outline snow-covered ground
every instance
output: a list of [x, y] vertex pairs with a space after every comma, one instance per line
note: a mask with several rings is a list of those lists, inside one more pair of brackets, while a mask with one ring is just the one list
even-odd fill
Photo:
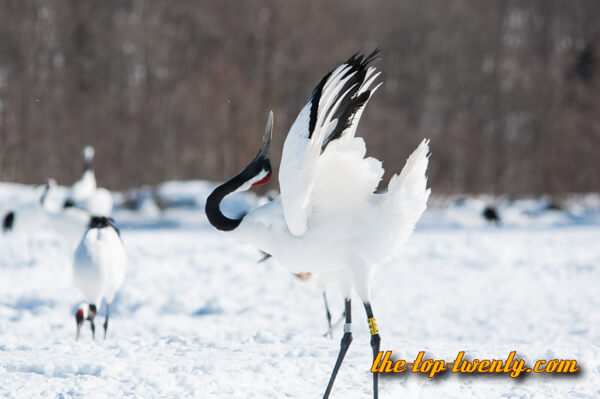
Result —
[[[137, 212], [119, 209], [114, 213], [129, 255], [129, 269], [125, 283], [113, 304], [107, 340], [92, 341], [88, 323], [84, 326], [81, 339], [76, 342], [74, 312], [82, 297], [71, 285], [70, 253], [74, 243], [56, 236], [47, 224], [33, 234], [0, 235], [0, 397], [117, 397], [278, 398], [321, 398], [339, 349], [340, 326], [332, 339], [322, 337], [327, 327], [321, 295], [316, 284], [299, 282], [272, 260], [257, 265], [262, 254], [250, 246], [233, 241], [212, 229], [203, 215], [203, 199], [212, 186], [202, 182], [182, 183], [170, 182], [158, 187], [158, 193], [176, 207], [160, 212], [155, 206], [145, 205]], [[482, 398], [505, 397], [532, 398], [600, 397], [600, 213], [597, 197], [589, 197], [560, 211], [546, 211], [544, 200], [497, 202], [504, 223], [498, 227], [489, 225], [480, 217], [485, 198], [440, 202], [426, 212], [403, 257], [378, 269], [374, 277], [373, 306], [382, 338], [382, 350], [394, 350], [394, 358], [412, 360], [423, 349], [429, 357], [451, 361], [463, 349], [472, 358], [504, 359], [513, 349], [531, 365], [536, 359], [578, 359], [583, 371], [574, 377], [551, 377], [532, 374], [516, 381], [506, 376], [487, 377], [450, 374], [431, 380], [415, 374], [381, 378], [380, 398]], [[353, 303], [355, 337], [334, 387], [331, 398], [367, 398], [371, 396], [371, 352], [368, 329], [362, 306], [356, 297]], [[0, 183], [0, 214], [13, 205], [36, 202], [34, 187]], [[233, 214], [264, 201], [252, 195], [235, 197], [227, 206]], [[342, 312], [340, 291], [332, 286], [328, 292], [334, 319]], [[55, 197], [57, 205], [65, 190], [59, 190]]]

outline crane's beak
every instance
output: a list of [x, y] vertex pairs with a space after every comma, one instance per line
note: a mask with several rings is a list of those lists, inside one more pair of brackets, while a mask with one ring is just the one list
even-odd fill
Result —
[[272, 167], [270, 161], [270, 146], [273, 128], [273, 113], [270, 111], [265, 132], [263, 138], [261, 147], [255, 157], [234, 179], [238, 181], [239, 186], [231, 192], [239, 192], [248, 190], [249, 188], [258, 186], [268, 182], [272, 175]]
[[258, 155], [263, 157], [266, 159], [270, 159], [270, 145], [272, 136], [273, 128], [273, 111], [270, 111], [268, 119], [264, 136], [263, 135], [262, 145]]

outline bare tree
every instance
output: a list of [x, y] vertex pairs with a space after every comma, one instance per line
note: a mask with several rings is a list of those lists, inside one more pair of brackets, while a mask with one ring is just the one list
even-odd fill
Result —
[[389, 174], [400, 169], [412, 148], [424, 137], [432, 138], [431, 183], [437, 193], [478, 192], [529, 194], [600, 190], [600, 24], [600, 1], [590, 0], [563, 2], [538, 0], [506, 1], [383, 0], [375, 3], [366, 0], [293, 2], [278, 0], [253, 0], [242, 2], [175, 0], [152, 1], [34, 0], [0, 0], [0, 180], [34, 183], [49, 175], [68, 185], [80, 172], [80, 149], [88, 143], [97, 147], [96, 169], [100, 184], [116, 190], [171, 179], [202, 178], [220, 180], [239, 170], [254, 152], [269, 109], [275, 110], [275, 164], [286, 132], [322, 74], [353, 53], [383, 47], [380, 63], [385, 84], [365, 112], [359, 131], [368, 140], [369, 154], [384, 160]]

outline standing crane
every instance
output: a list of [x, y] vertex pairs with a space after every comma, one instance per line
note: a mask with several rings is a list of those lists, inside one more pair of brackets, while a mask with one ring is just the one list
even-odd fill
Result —
[[[279, 172], [280, 196], [239, 218], [229, 218], [221, 212], [220, 204], [227, 195], [267, 183], [271, 177], [270, 146], [273, 128], [273, 113], [269, 117], [261, 148], [253, 160], [237, 175], [214, 190], [207, 199], [205, 211], [209, 221], [214, 227], [232, 237], [249, 243], [272, 256], [293, 273], [325, 273], [336, 276], [345, 298], [345, 324], [340, 350], [323, 398], [329, 397], [337, 374], [352, 340], [351, 297], [353, 289], [363, 302], [371, 335], [371, 346], [374, 360], [380, 349], [380, 337], [371, 302], [371, 276], [374, 268], [397, 257], [425, 209], [430, 192], [427, 188], [428, 141], [424, 140], [409, 157], [402, 171], [391, 178], [386, 191], [376, 194], [376, 189], [384, 173], [381, 162], [373, 158], [365, 158], [366, 146], [363, 139], [355, 136], [360, 117], [368, 101], [379, 86], [371, 87], [379, 74], [370, 64], [377, 54], [377, 49], [368, 56], [355, 55], [323, 77], [291, 127], [284, 144]], [[378, 375], [373, 373], [373, 397], [378, 398]]]
[[88, 228], [75, 252], [73, 268], [73, 276], [74, 284], [84, 295], [86, 302], [79, 306], [75, 314], [77, 329], [76, 339], [79, 338], [81, 328], [85, 320], [90, 320], [92, 335], [95, 338], [95, 328], [94, 319], [103, 299], [106, 303], [106, 309], [104, 326], [104, 338], [106, 338], [109, 317], [110, 307], [116, 293], [124, 281], [126, 270], [126, 255], [119, 231], [114, 225], [112, 219], [101, 216], [92, 216]]

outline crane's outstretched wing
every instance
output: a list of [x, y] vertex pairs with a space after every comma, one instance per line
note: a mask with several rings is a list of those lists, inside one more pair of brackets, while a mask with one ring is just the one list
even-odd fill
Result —
[[363, 140], [354, 136], [361, 115], [370, 97], [378, 87], [370, 88], [379, 74], [374, 68], [368, 65], [380, 50], [376, 50], [368, 56], [355, 55], [324, 77], [314, 90], [308, 102], [303, 108], [291, 128], [284, 144], [279, 175], [282, 205], [287, 226], [292, 234], [301, 236], [305, 233], [311, 218], [319, 214], [322, 218], [328, 214], [353, 209], [367, 199], [377, 186], [383, 173], [380, 162], [372, 158], [364, 159], [366, 148]]

